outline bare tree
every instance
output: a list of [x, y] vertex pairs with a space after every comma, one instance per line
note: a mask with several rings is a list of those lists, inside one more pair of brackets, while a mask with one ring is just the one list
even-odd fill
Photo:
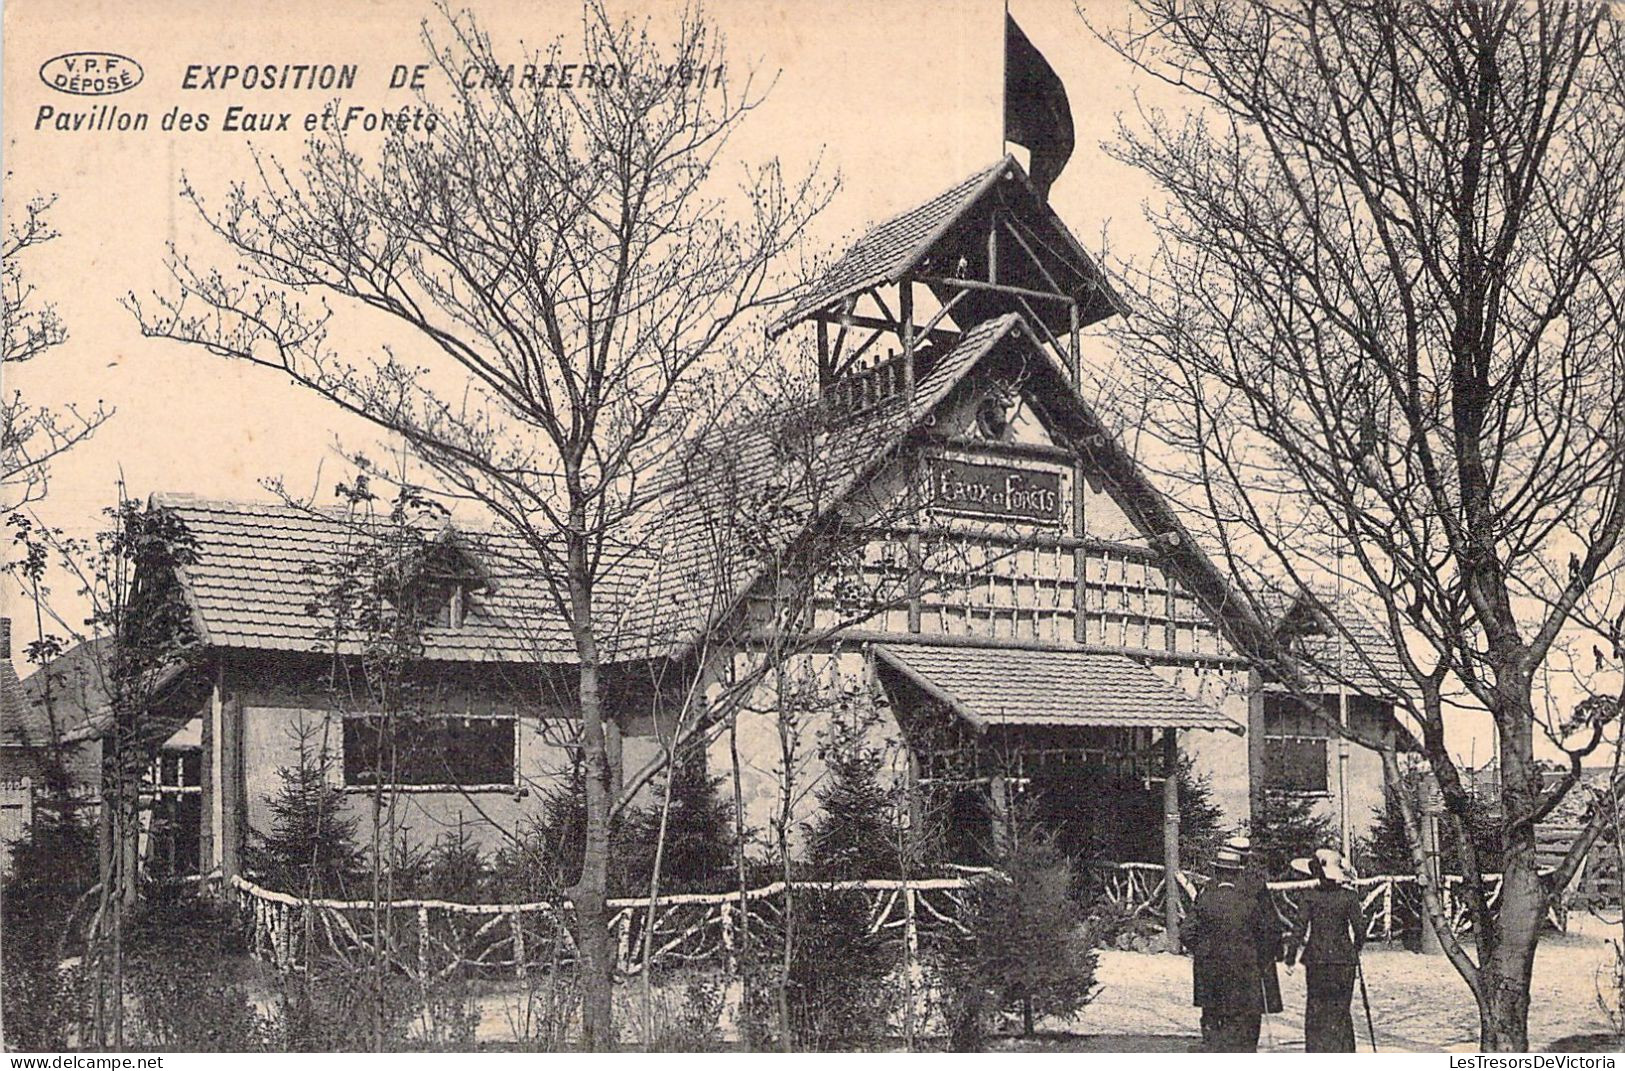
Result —
[[[1549, 897], [1566, 885], [1603, 824], [1600, 810], [1560, 867], [1540, 873], [1534, 829], [1578, 782], [1582, 763], [1619, 719], [1620, 697], [1581, 706], [1581, 719], [1553, 715], [1591, 687], [1617, 687], [1625, 609], [1618, 583], [1625, 516], [1625, 335], [1619, 302], [1625, 185], [1625, 119], [1619, 31], [1602, 3], [1543, 0], [1441, 5], [1393, 0], [1138, 0], [1132, 21], [1105, 36], [1138, 70], [1192, 93], [1197, 107], [1182, 118], [1147, 109], [1124, 129], [1113, 151], [1157, 181], [1166, 195], [1150, 211], [1162, 240], [1152, 261], [1130, 270], [1144, 296], [1123, 336], [1156, 432], [1239, 578], [1297, 598], [1329, 580], [1327, 564], [1346, 551], [1357, 587], [1398, 654], [1397, 666], [1362, 646], [1330, 600], [1320, 600], [1349, 659], [1296, 660], [1263, 629], [1244, 643], [1305, 697], [1327, 680], [1377, 677], [1407, 708], [1396, 735], [1356, 733], [1393, 767], [1395, 746], [1411, 745], [1427, 757], [1466, 873], [1463, 885], [1477, 948], [1451, 935], [1436, 881], [1425, 896], [1450, 960], [1475, 993], [1486, 1050], [1526, 1049], [1530, 972]], [[1496, 727], [1505, 872], [1494, 904], [1469, 819], [1473, 802], [1444, 736], [1468, 708], [1488, 712]], [[1561, 776], [1544, 778], [1534, 747], [1544, 735], [1566, 756]], [[1419, 815], [1406, 814], [1415, 846]]]
[[[761, 100], [749, 76], [725, 66], [723, 43], [691, 9], [672, 35], [612, 19], [598, 0], [584, 8], [582, 36], [542, 55], [502, 56], [469, 14], [444, 13], [443, 29], [424, 32], [446, 90], [423, 96], [428, 132], [393, 129], [365, 159], [338, 132], [314, 139], [296, 172], [267, 160], [215, 210], [190, 188], [184, 192], [241, 262], [225, 274], [173, 256], [174, 292], [130, 303], [145, 332], [262, 365], [401, 437], [451, 496], [476, 502], [526, 541], [570, 636], [586, 780], [587, 836], [581, 879], [571, 888], [583, 965], [584, 1040], [591, 1049], [613, 1045], [610, 992], [614, 959], [605, 907], [610, 819], [622, 789], [619, 725], [604, 713], [603, 676], [613, 625], [601, 612], [601, 582], [627, 563], [621, 532], [646, 499], [643, 477], [698, 418], [690, 391], [748, 314], [775, 295], [772, 266], [830, 194], [814, 175], [786, 186], [776, 164], [741, 169], [742, 189], [725, 193], [720, 164], [730, 136]], [[357, 322], [380, 313], [413, 353], [346, 357], [331, 301]], [[540, 74], [563, 46], [595, 69], [594, 85], [561, 90]], [[493, 77], [465, 80], [469, 68]]]
[[[53, 303], [41, 299], [34, 284], [23, 271], [30, 252], [59, 236], [48, 220], [55, 197], [38, 196], [23, 202], [18, 218], [8, 225], [0, 249], [0, 381], [0, 510], [13, 511], [45, 497], [52, 461], [88, 437], [113, 414], [99, 402], [91, 410], [69, 405], [55, 409], [28, 404], [13, 382], [21, 364], [37, 359], [66, 341], [68, 332]], [[11, 186], [11, 173], [6, 173], [6, 186]]]
[[[122, 495], [117, 506], [104, 510], [108, 527], [88, 541], [14, 519], [14, 538], [22, 553], [9, 570], [31, 588], [41, 622], [47, 617], [89, 653], [80, 690], [88, 708], [78, 713], [83, 722], [51, 743], [56, 745], [93, 740], [99, 747], [99, 805], [97, 809], [97, 885], [86, 894], [96, 904], [87, 928], [86, 962], [91, 980], [90, 1035], [99, 1048], [121, 1049], [124, 1044], [124, 943], [139, 906], [142, 811], [150, 808], [151, 771], [161, 745], [196, 709], [197, 696], [188, 690], [189, 673], [201, 652], [188, 608], [173, 581], [175, 571], [195, 561], [195, 542], [182, 522], [166, 510], [149, 510]], [[90, 609], [81, 629], [69, 625], [50, 603], [50, 587], [38, 582], [48, 563], [71, 582]], [[70, 647], [55, 636], [41, 635], [39, 648], [60, 651]], [[73, 929], [71, 917], [64, 925], [64, 945]], [[47, 663], [38, 672], [57, 672]]]

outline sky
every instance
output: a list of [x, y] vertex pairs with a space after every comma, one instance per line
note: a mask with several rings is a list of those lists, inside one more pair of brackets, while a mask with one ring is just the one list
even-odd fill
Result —
[[[251, 149], [292, 161], [302, 148], [298, 117], [327, 105], [334, 91], [186, 89], [215, 65], [356, 63], [359, 73], [343, 104], [373, 109], [410, 103], [409, 91], [388, 87], [393, 67], [426, 62], [418, 25], [434, 8], [417, 0], [120, 3], [91, 0], [8, 0], [4, 9], [2, 128], [8, 217], [29, 194], [55, 194], [58, 239], [37, 251], [26, 269], [69, 327], [68, 343], [3, 384], [41, 405], [103, 401], [117, 412], [95, 437], [56, 463], [40, 519], [79, 536], [93, 533], [121, 478], [132, 496], [175, 490], [216, 498], [265, 498], [264, 480], [280, 480], [295, 494], [327, 489], [347, 471], [335, 447], [368, 448], [377, 435], [275, 375], [172, 343], [144, 339], [120, 298], [167, 288], [163, 262], [168, 243], [203, 253], [211, 250], [191, 209], [177, 196], [183, 176], [206, 197], [219, 195], [252, 164]], [[729, 149], [740, 161], [779, 156], [791, 175], [817, 161], [841, 175], [842, 190], [814, 227], [812, 245], [833, 251], [871, 224], [920, 202], [999, 157], [1004, 0], [897, 0], [887, 3], [798, 0], [710, 0], [706, 15], [727, 36], [731, 80], [750, 68], [773, 88]], [[1052, 190], [1051, 203], [1087, 246], [1130, 257], [1150, 250], [1153, 236], [1140, 207], [1154, 192], [1141, 175], [1109, 158], [1100, 146], [1139, 105], [1179, 107], [1172, 89], [1140, 80], [1089, 31], [1072, 0], [1011, 0], [1010, 10], [1068, 87], [1077, 135], [1075, 156]], [[579, 4], [572, 0], [470, 4], [494, 39], [541, 47], [560, 35], [579, 41]], [[117, 53], [140, 64], [142, 81], [128, 92], [99, 97], [65, 95], [43, 84], [54, 57], [86, 50]], [[144, 132], [54, 130], [57, 113], [83, 112], [101, 105], [150, 114]], [[225, 112], [233, 104], [294, 113], [292, 131], [251, 135], [222, 129]], [[208, 131], [162, 130], [160, 121], [174, 109], [212, 114]], [[1122, 0], [1097, 0], [1085, 8], [1091, 21], [1110, 26], [1124, 17]], [[17, 625], [19, 646], [33, 636], [13, 589], [0, 594]], [[645, 1], [634, 9], [668, 25], [678, 5]], [[1102, 328], [1086, 340], [1085, 359], [1109, 361]], [[611, 13], [632, 13], [634, 5], [611, 1]]]

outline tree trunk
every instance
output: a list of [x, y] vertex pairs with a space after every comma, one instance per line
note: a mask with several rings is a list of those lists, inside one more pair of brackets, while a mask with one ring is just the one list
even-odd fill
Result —
[[584, 663], [580, 670], [581, 698], [586, 758], [585, 796], [586, 820], [581, 877], [570, 893], [577, 921], [577, 943], [581, 964], [583, 1046], [589, 1051], [609, 1051], [615, 1042], [612, 1011], [614, 956], [608, 925], [607, 894], [610, 813], [609, 772], [603, 732], [597, 665]]
[[600, 655], [595, 636], [592, 600], [592, 572], [587, 543], [585, 510], [578, 505], [571, 509], [571, 533], [567, 540], [571, 623], [579, 661], [578, 681], [585, 776], [585, 826], [581, 876], [569, 893], [576, 917], [576, 937], [581, 973], [582, 1043], [587, 1051], [610, 1051], [616, 1042], [613, 1020], [613, 978], [616, 958], [609, 930], [607, 895], [611, 812], [613, 805], [613, 776], [601, 696]]
[[1542, 776], [1533, 759], [1533, 716], [1528, 677], [1510, 657], [1497, 672], [1502, 694], [1501, 709], [1494, 710], [1500, 738], [1501, 804], [1503, 819], [1502, 886], [1499, 898], [1491, 912], [1490, 934], [1478, 936], [1479, 984], [1477, 994], [1481, 1023], [1481, 1050], [1493, 1052], [1522, 1052], [1528, 1050], [1528, 1017], [1533, 959], [1545, 919], [1548, 898], [1539, 874], [1534, 825], [1524, 820], [1534, 812], [1542, 787]]
[[1488, 949], [1480, 942], [1480, 1011], [1481, 1050], [1488, 1052], [1522, 1052], [1528, 1050], [1529, 993], [1534, 955], [1546, 914], [1547, 896], [1536, 866], [1534, 835], [1532, 829], [1507, 845], [1503, 867], [1503, 885], [1496, 912], [1496, 938]]
[[756, 1046], [754, 1022], [753, 979], [755, 974], [747, 892], [746, 832], [741, 770], [738, 746], [738, 712], [736, 708], [729, 715], [728, 733], [734, 815], [735, 865], [738, 899], [738, 921], [736, 925], [736, 963], [741, 987], [739, 1025], [739, 1043], [744, 1050], [753, 1051]]

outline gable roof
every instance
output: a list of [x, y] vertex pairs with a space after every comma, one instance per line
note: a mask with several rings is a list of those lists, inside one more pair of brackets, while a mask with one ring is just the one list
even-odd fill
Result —
[[[627, 636], [649, 638], [651, 656], [669, 656], [689, 648], [732, 609], [759, 577], [764, 551], [779, 553], [881, 468], [905, 438], [1003, 340], [1021, 334], [1039, 348], [1021, 316], [1011, 314], [974, 325], [947, 351], [921, 355], [922, 371], [911, 399], [895, 394], [843, 424], [817, 435], [819, 450], [812, 464], [793, 454], [786, 456], [779, 443], [785, 422], [747, 420], [731, 426], [684, 459], [672, 495], [655, 509], [649, 550], [652, 561], [628, 610]], [[763, 546], [748, 547], [735, 531], [720, 531], [717, 524], [741, 521], [755, 503], [769, 501], [777, 512], [779, 522], [752, 534]], [[819, 419], [817, 411], [788, 418]]]
[[[20, 681], [20, 705], [9, 709], [0, 725], [0, 746], [36, 753], [100, 739], [114, 723], [108, 676], [113, 672], [114, 642], [108, 635], [80, 641]], [[195, 715], [197, 707], [184, 702], [184, 673], [179, 665], [162, 669], [150, 677], [154, 704], [142, 726], [141, 737], [157, 744]], [[100, 777], [91, 755], [63, 755], [70, 777], [88, 783]]]
[[1319, 593], [1317, 597], [1342, 620], [1343, 634], [1328, 624], [1323, 610], [1305, 594], [1292, 601], [1276, 623], [1276, 631], [1305, 662], [1304, 672], [1314, 686], [1335, 688], [1340, 679], [1360, 694], [1375, 698], [1395, 699], [1408, 690], [1410, 679], [1389, 632], [1346, 597], [1339, 606], [1334, 593]]
[[951, 708], [978, 729], [1001, 726], [1160, 728], [1242, 731], [1241, 724], [1196, 700], [1146, 667], [1121, 654], [1092, 651], [994, 649], [924, 644], [877, 645], [874, 649], [878, 661]]
[[807, 286], [790, 311], [769, 330], [773, 336], [833, 303], [881, 285], [894, 284], [923, 261], [946, 235], [973, 213], [1002, 182], [1012, 184], [1022, 192], [1017, 199], [1025, 216], [1061, 248], [1044, 243], [1052, 255], [1062, 258], [1085, 283], [1073, 295], [1081, 300], [1081, 324], [1088, 325], [1115, 313], [1127, 313], [1127, 307], [1074, 236], [1032, 186], [1027, 174], [1013, 155], [1007, 155], [990, 166], [976, 172], [931, 199], [877, 225], [857, 240], [824, 274]]
[[0, 745], [36, 748], [98, 736], [110, 721], [108, 691], [102, 673], [111, 649], [111, 640], [104, 637], [82, 641], [34, 671], [20, 685], [26, 708], [19, 721], [7, 725], [0, 737]]

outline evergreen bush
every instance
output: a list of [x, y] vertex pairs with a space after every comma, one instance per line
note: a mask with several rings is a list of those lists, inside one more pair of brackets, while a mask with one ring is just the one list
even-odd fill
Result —
[[296, 896], [345, 898], [357, 894], [365, 866], [356, 836], [357, 820], [348, 811], [345, 795], [332, 776], [333, 755], [319, 729], [302, 722], [294, 729], [297, 755], [294, 765], [279, 768], [279, 790], [268, 800], [272, 821], [269, 832], [252, 831], [245, 853], [246, 870], [256, 882]]

